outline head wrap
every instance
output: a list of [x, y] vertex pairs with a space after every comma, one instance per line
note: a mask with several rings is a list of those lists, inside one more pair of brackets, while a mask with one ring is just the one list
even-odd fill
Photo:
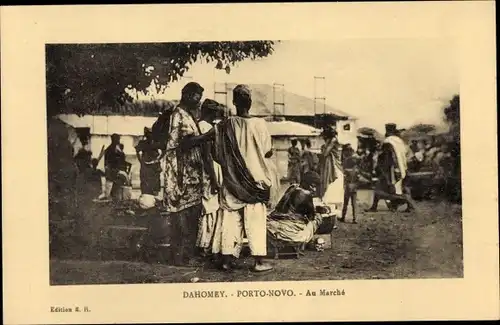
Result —
[[221, 104], [214, 100], [208, 98], [204, 100], [200, 109], [209, 111], [218, 112], [221, 108]]
[[333, 137], [337, 136], [337, 132], [334, 128], [330, 127], [325, 127], [320, 135], [323, 137], [329, 138], [333, 138]]
[[393, 135], [400, 135], [401, 133], [402, 132], [406, 130], [404, 129], [399, 129], [397, 128], [397, 124], [393, 123], [387, 123], [385, 126], [385, 136], [387, 137]]

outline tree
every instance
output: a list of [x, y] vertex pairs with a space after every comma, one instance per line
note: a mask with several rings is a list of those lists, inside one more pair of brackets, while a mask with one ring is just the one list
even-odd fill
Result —
[[47, 111], [49, 116], [61, 113], [73, 113], [82, 114], [99, 111], [106, 109], [113, 113], [119, 113], [124, 105], [134, 100], [125, 89], [134, 89], [145, 92], [153, 83], [158, 91], [183, 76], [196, 61], [214, 62], [216, 69], [223, 69], [229, 74], [233, 65], [243, 60], [263, 58], [273, 53], [275, 41], [241, 41], [239, 42], [194, 42], [126, 44], [51, 44], [46, 46]]
[[449, 102], [447, 106], [443, 108], [445, 119], [449, 124], [450, 128], [448, 142], [449, 140], [450, 151], [454, 161], [453, 167], [451, 171], [451, 177], [449, 181], [449, 185], [450, 193], [448, 193], [451, 199], [457, 202], [461, 202], [461, 152], [460, 129], [460, 99], [459, 94], [455, 94]]
[[449, 102], [449, 103], [444, 109], [445, 120], [450, 123], [452, 124], [459, 123], [460, 119], [460, 98], [458, 94], [457, 94], [453, 96], [453, 97]]

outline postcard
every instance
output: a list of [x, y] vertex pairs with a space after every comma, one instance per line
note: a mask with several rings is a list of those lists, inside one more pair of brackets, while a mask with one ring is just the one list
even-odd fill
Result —
[[9, 324], [78, 324], [178, 322], [345, 321], [499, 319], [496, 117], [495, 26], [494, 2], [461, 1], [455, 2], [225, 4], [1, 7], [2, 112], [4, 323]]

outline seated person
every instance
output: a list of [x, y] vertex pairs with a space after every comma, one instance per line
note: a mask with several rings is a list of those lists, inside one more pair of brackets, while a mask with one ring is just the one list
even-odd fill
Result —
[[275, 210], [267, 217], [267, 230], [269, 240], [273, 243], [290, 244], [299, 248], [299, 252], [303, 250], [306, 244], [310, 241], [323, 220], [322, 215], [330, 212], [328, 207], [324, 206], [315, 206], [313, 202], [317, 186], [319, 185], [320, 177], [316, 172], [309, 172], [304, 175], [300, 185], [294, 184], [288, 188], [276, 206]]

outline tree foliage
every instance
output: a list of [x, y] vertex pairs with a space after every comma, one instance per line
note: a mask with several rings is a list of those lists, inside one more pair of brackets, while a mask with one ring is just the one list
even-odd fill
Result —
[[263, 58], [273, 53], [275, 41], [236, 41], [234, 42], [192, 42], [170, 43], [104, 44], [51, 44], [46, 46], [46, 66], [47, 104], [49, 116], [60, 113], [73, 113], [82, 114], [104, 110], [119, 113], [126, 104], [134, 101], [126, 89], [133, 89], [144, 91], [154, 83], [158, 90], [167, 85], [180, 79], [196, 61], [213, 62], [215, 69], [223, 69], [229, 74], [233, 65], [243, 60]]
[[458, 124], [460, 121], [460, 98], [458, 94], [457, 94], [453, 96], [453, 97], [449, 102], [447, 106], [444, 109], [445, 120], [451, 124]]
[[419, 123], [412, 126], [406, 130], [407, 133], [416, 134], [428, 134], [435, 131], [436, 129], [436, 125], [431, 124], [427, 124]]

